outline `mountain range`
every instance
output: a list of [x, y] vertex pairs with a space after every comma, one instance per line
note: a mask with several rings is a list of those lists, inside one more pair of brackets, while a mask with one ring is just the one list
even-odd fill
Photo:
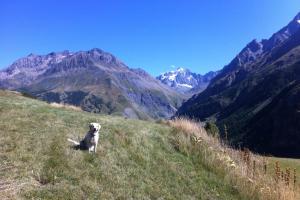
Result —
[[75, 105], [80, 107], [86, 111], [100, 113], [121, 115], [132, 118], [148, 119], [153, 118], [170, 118], [181, 104], [183, 97], [179, 94], [170, 88], [154, 78], [142, 69], [131, 69], [113, 55], [96, 48], [88, 51], [81, 51], [72, 53], [68, 51], [59, 52], [55, 52], [45, 55], [37, 55], [31, 54], [24, 58], [19, 59], [6, 69], [0, 72], [0, 88], [20, 91], [28, 93], [40, 99], [50, 102], [55, 102]]
[[215, 120], [221, 129], [226, 125], [231, 143], [237, 146], [247, 147], [261, 153], [268, 153], [280, 156], [287, 156], [300, 157], [300, 128], [299, 124], [300, 118], [300, 81], [300, 12], [289, 24], [274, 34], [268, 39], [251, 41], [229, 64], [225, 66], [202, 93], [194, 96], [183, 104], [177, 112], [176, 116], [186, 116], [197, 119], [204, 120]]
[[198, 93], [199, 93], [205, 89], [209, 83], [218, 73], [219, 72], [215, 72], [211, 71], [203, 75], [191, 72], [190, 70], [180, 67], [175, 70], [161, 74], [160, 76], [156, 77], [158, 80], [172, 88], [178, 92], [184, 94], [188, 94], [192, 95]]
[[274, 34], [268, 39], [258, 40], [254, 39], [242, 49], [234, 59], [220, 71], [212, 72], [202, 75], [194, 73], [187, 69], [181, 68], [163, 74], [155, 78], [143, 70], [130, 68], [112, 54], [96, 48], [88, 51], [71, 52], [67, 51], [50, 53], [46, 55], [39, 55], [31, 54], [16, 61], [5, 70], [0, 71], [0, 88], [20, 91], [49, 102], [56, 102], [79, 106], [85, 111], [115, 115], [122, 115], [126, 117], [144, 119], [152, 119], [176, 117], [187, 117], [203, 121], [214, 121], [221, 130], [221, 136], [228, 135], [229, 143], [237, 147], [245, 147], [260, 153], [265, 153], [280, 156], [300, 157], [300, 67], [300, 12], [289, 24]]

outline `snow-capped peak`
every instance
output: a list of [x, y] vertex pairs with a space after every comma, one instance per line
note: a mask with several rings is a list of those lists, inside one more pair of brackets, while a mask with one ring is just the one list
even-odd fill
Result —
[[174, 70], [164, 73], [157, 77], [157, 79], [161, 81], [163, 83], [171, 87], [180, 92], [184, 93], [189, 91], [193, 89], [194, 88], [198, 88], [198, 87], [202, 88], [206, 87], [210, 80], [211, 79], [207, 79], [205, 75], [203, 76], [199, 74], [193, 73], [189, 70], [185, 68], [181, 67], [180, 67], [175, 70]]
[[179, 67], [179, 69], [178, 67], [176, 71], [179, 72], [183, 72], [187, 70], [182, 67]]
[[163, 80], [167, 79], [171, 81], [175, 81], [176, 77], [178, 77], [178, 75], [184, 73], [188, 71], [188, 70], [182, 67], [177, 68], [176, 70], [174, 70], [167, 72], [163, 73], [158, 77], [161, 77], [159, 78]]

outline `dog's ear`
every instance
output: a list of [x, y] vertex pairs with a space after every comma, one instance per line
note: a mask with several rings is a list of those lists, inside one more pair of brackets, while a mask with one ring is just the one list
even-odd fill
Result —
[[101, 128], [101, 126], [98, 122], [97, 124], [98, 128], [97, 126], [98, 132]]

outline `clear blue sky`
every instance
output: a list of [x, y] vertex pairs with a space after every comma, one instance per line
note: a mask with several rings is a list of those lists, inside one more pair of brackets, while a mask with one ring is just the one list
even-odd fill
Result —
[[15, 60], [31, 53], [40, 54], [46, 54], [53, 51], [61, 51], [67, 49], [72, 51], [85, 50], [97, 47], [116, 55], [130, 67], [141, 67], [153, 75], [157, 75], [173, 68], [170, 66], [181, 66], [189, 68], [193, 71], [201, 73], [222, 68], [226, 64], [249, 42], [255, 38], [267, 38], [288, 23], [300, 10], [300, 0], [294, 0], [25, 0], [0, 0], [0, 68], [6, 67]]

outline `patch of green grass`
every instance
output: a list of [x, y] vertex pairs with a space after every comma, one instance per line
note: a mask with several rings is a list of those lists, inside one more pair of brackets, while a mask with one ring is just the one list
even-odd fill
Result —
[[[235, 188], [223, 180], [223, 176], [214, 172], [201, 163], [201, 159], [177, 150], [172, 142], [175, 136], [171, 127], [161, 124], [145, 121], [125, 119], [121, 117], [107, 116], [54, 107], [44, 102], [24, 97], [14, 93], [0, 91], [0, 156], [16, 168], [0, 175], [0, 180], [12, 180], [25, 183], [16, 195], [16, 198], [35, 199], [156, 199], [160, 198], [167, 199], [242, 199]], [[89, 122], [97, 122], [101, 123], [99, 147], [98, 152], [94, 155], [87, 152], [72, 149], [67, 142], [67, 138], [77, 139], [78, 136], [83, 137], [88, 129]]]
[[293, 177], [293, 170], [296, 169], [296, 171], [297, 179], [298, 179], [296, 183], [300, 188], [300, 183], [299, 178], [300, 180], [300, 173], [299, 175], [300, 169], [300, 159], [286, 158], [272, 157], [268, 157], [269, 164], [268, 167], [268, 173], [274, 176], [275, 174], [275, 165], [277, 161], [278, 163], [280, 168], [285, 171], [288, 167], [291, 171]]
[[59, 136], [52, 138], [52, 140], [49, 148], [45, 153], [48, 157], [45, 161], [41, 170], [41, 176], [39, 181], [41, 184], [45, 184], [52, 183], [53, 185], [61, 179], [65, 178], [67, 178], [63, 176], [67, 173], [67, 171], [71, 170], [69, 166], [67, 161], [67, 157], [65, 154], [62, 141], [59, 138]]

